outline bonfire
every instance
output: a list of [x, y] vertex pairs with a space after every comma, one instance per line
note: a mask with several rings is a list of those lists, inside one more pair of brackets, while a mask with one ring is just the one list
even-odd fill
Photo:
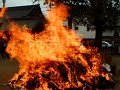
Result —
[[11, 80], [9, 82], [9, 86], [14, 89], [31, 90], [68, 90], [72, 89], [76, 90], [76, 89], [80, 90], [81, 89], [85, 90], [98, 89], [100, 85], [100, 77], [104, 77], [106, 81], [112, 80], [111, 79], [109, 75], [104, 69], [102, 66], [102, 63], [100, 54], [96, 48], [92, 47], [85, 47], [81, 42], [82, 39], [77, 35], [75, 33], [73, 30], [66, 29], [63, 25], [63, 21], [67, 18], [68, 14], [67, 12], [68, 8], [66, 6], [62, 5], [57, 5], [57, 6], [53, 8], [48, 12], [48, 17], [47, 15], [48, 22], [45, 26], [45, 30], [39, 33], [32, 34], [32, 32], [30, 32], [29, 28], [25, 27], [26, 26], [21, 27], [16, 24], [11, 22], [9, 29], [10, 38], [8, 42], [6, 50], [9, 54], [12, 59], [17, 59], [20, 64], [19, 68], [19, 72], [15, 74]]

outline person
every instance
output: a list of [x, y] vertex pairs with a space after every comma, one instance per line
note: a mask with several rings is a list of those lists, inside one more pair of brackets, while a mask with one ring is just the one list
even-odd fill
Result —
[[1, 51], [0, 51], [3, 59], [9, 59], [9, 56], [7, 52], [6, 53], [6, 48], [7, 44], [6, 40], [2, 40], [4, 41], [1, 41], [0, 46]]

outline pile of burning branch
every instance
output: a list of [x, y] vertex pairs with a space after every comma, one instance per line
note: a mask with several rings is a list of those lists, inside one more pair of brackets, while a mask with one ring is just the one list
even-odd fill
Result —
[[[45, 63], [35, 62], [37, 63], [30, 62], [25, 69], [26, 70], [23, 70], [16, 75], [14, 77], [9, 83], [11, 87], [18, 88], [22, 88], [28, 90], [38, 90], [36, 89], [43, 90], [65, 90], [76, 89], [80, 89], [87, 88], [84, 90], [95, 89], [99, 89], [100, 87], [100, 80], [102, 76], [104, 69], [103, 67], [99, 67], [98, 70], [99, 70], [98, 72], [102, 74], [98, 75], [97, 76], [97, 72], [95, 76], [93, 73], [94, 69], [92, 69], [94, 65], [92, 63], [90, 60], [90, 58], [93, 56], [88, 54], [83, 53], [85, 54], [80, 54], [84, 57], [88, 57], [86, 59], [87, 63], [89, 63], [90, 68], [91, 72], [88, 72], [87, 68], [83, 65], [81, 63], [81, 59], [79, 57], [75, 59], [74, 57], [70, 57], [69, 55], [69, 60], [65, 60], [67, 61], [65, 62], [49, 61]], [[79, 54], [81, 53], [76, 53]], [[105, 71], [104, 73], [106, 73]]]
[[62, 24], [68, 15], [67, 14], [67, 7], [63, 5], [58, 5], [49, 11], [48, 16], [48, 22], [45, 26], [45, 30], [42, 32], [35, 34], [30, 33], [29, 29], [26, 27], [20, 27], [16, 24], [11, 22], [9, 30], [10, 38], [8, 42], [6, 50], [9, 54], [11, 58], [15, 58], [20, 64], [20, 69], [18, 73], [14, 75], [14, 77], [9, 81], [9, 85], [10, 87], [15, 89], [32, 90], [62, 90], [81, 89], [86, 90], [99, 89], [101, 86], [101, 78], [105, 80], [106, 82], [111, 80], [109, 73], [106, 72], [102, 66], [101, 58], [100, 55], [96, 49], [92, 47], [86, 47], [81, 43], [81, 39], [77, 36], [73, 30], [69, 30], [65, 28]]

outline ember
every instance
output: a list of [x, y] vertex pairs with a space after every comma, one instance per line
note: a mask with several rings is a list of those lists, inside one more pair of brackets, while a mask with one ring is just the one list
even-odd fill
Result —
[[63, 5], [59, 5], [49, 11], [48, 15], [48, 24], [45, 25], [46, 27], [44, 31], [40, 33], [35, 34], [35, 35], [30, 32], [28, 28], [24, 27], [20, 27], [16, 24], [15, 23], [11, 23], [10, 30], [10, 39], [8, 43], [6, 51], [10, 54], [11, 58], [14, 58], [18, 60], [20, 64], [20, 69], [18, 73], [11, 79], [9, 83], [10, 87], [19, 89], [32, 90], [57, 90], [80, 89], [84, 88], [89, 89], [95, 89], [99, 88], [99, 77], [103, 77], [107, 80], [110, 80], [109, 74], [105, 72], [103, 67], [102, 66], [100, 55], [97, 50], [97, 49], [89, 47], [87, 47], [87, 48], [80, 43], [81, 39], [71, 30], [66, 30], [68, 29], [64, 28], [62, 24], [68, 15], [67, 12], [67, 7]]

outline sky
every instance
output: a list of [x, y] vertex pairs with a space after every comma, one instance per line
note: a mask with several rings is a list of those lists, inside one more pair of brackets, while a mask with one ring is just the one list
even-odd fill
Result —
[[[32, 0], [6, 0], [6, 5], [5, 3], [6, 7], [22, 6], [29, 5], [33, 5]], [[43, 14], [47, 14], [47, 10], [50, 8], [46, 5], [43, 5], [43, 2], [41, 0], [40, 5], [41, 9], [43, 13]], [[0, 7], [1, 9], [3, 5], [2, 0], [0, 0]], [[33, 4], [38, 4], [38, 2], [37, 2]]]
[[[25, 5], [29, 5], [33, 3], [32, 2], [31, 0], [6, 0], [6, 7], [19, 6]], [[2, 1], [3, 0], [0, 0], [0, 7], [2, 7], [2, 3], [3, 5]]]

